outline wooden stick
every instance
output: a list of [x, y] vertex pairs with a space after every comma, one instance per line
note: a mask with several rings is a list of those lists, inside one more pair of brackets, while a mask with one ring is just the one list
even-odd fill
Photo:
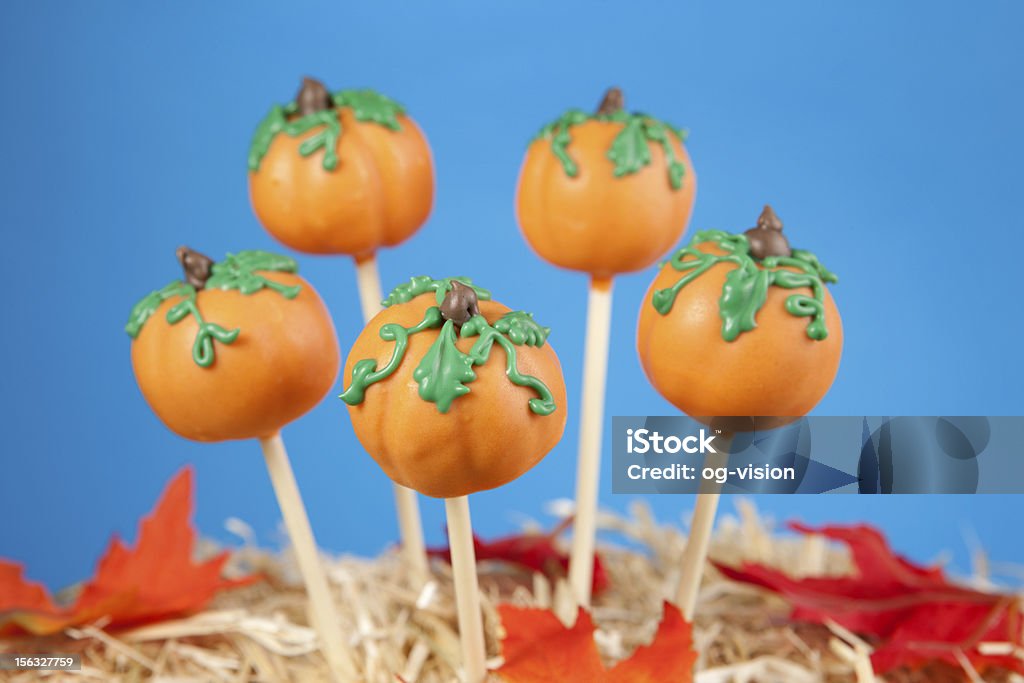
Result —
[[[429, 565], [425, 545], [417, 496], [415, 491], [396, 483], [393, 487], [403, 553], [416, 585], [429, 579]], [[356, 260], [357, 282], [364, 320], [367, 323], [382, 310], [383, 296], [375, 257], [371, 256]]]
[[368, 322], [382, 310], [383, 294], [375, 256], [372, 255], [355, 261], [356, 268], [357, 282], [364, 322]]
[[319, 636], [322, 651], [335, 680], [340, 683], [356, 680], [356, 669], [352, 655], [345, 642], [309, 521], [280, 433], [260, 440], [273, 487], [290, 537], [297, 562], [307, 590], [314, 627]]
[[[682, 610], [686, 620], [692, 623], [703, 573], [706, 562], [722, 485], [713, 480], [702, 480], [698, 491], [696, 505], [685, 550], [683, 555], [679, 586], [677, 590], [675, 604]], [[714, 445], [716, 453], [708, 453], [702, 469], [708, 467], [715, 468], [727, 466], [733, 435], [727, 431], [716, 435]]]
[[591, 599], [599, 486], [603, 416], [611, 319], [612, 279], [595, 277], [591, 283], [588, 305], [577, 471], [575, 517], [569, 569], [569, 581], [575, 598], [580, 606], [589, 608]]
[[464, 683], [481, 683], [486, 675], [486, 656], [482, 616], [468, 498], [463, 496], [445, 500], [447, 521], [459, 630], [463, 657]]

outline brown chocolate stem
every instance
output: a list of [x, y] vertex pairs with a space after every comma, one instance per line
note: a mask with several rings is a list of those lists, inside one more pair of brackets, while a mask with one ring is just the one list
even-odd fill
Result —
[[783, 227], [783, 223], [771, 206], [766, 204], [763, 209], [758, 219], [756, 224], [758, 228], [781, 231]]
[[596, 112], [599, 115], [610, 115], [624, 110], [624, 96], [622, 90], [617, 87], [611, 87], [606, 92]]
[[181, 246], [176, 250], [176, 255], [183, 269], [186, 281], [197, 290], [202, 290], [212, 273], [213, 260], [201, 253], [193, 250], [186, 246]]
[[296, 96], [296, 103], [299, 115], [303, 116], [330, 109], [333, 105], [333, 98], [324, 84], [319, 80], [309, 77], [304, 77], [302, 84]]
[[744, 233], [748, 240], [751, 255], [755, 258], [762, 259], [772, 256], [790, 256], [792, 252], [788, 240], [782, 232], [783, 224], [770, 205], [765, 205], [758, 219], [755, 227], [748, 230]]
[[467, 322], [474, 316], [480, 314], [478, 298], [473, 288], [453, 280], [450, 289], [445, 296], [440, 306], [441, 315], [446, 320], [451, 320], [455, 325], [460, 327]]

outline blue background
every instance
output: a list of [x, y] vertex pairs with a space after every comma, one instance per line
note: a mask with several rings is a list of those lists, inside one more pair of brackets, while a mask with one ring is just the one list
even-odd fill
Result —
[[[199, 526], [204, 533], [230, 541], [222, 520], [233, 515], [252, 523], [265, 543], [276, 543], [278, 513], [256, 443], [192, 444], [172, 435], [151, 415], [132, 378], [124, 321], [136, 298], [178, 276], [173, 250], [182, 242], [215, 256], [243, 248], [278, 249], [250, 213], [244, 163], [251, 133], [272, 102], [289, 100], [303, 74], [317, 75], [333, 87], [373, 86], [401, 100], [427, 133], [434, 149], [438, 186], [436, 208], [427, 226], [409, 242], [379, 255], [386, 289], [413, 274], [466, 274], [555, 329], [550, 340], [562, 358], [573, 411], [563, 443], [520, 481], [472, 498], [475, 527], [486, 536], [511, 529], [522, 514], [541, 517], [544, 501], [573, 494], [586, 278], [544, 264], [526, 247], [515, 225], [512, 197], [525, 144], [538, 127], [570, 106], [592, 107], [610, 83], [624, 87], [629, 104], [687, 127], [700, 184], [692, 228], [748, 228], [764, 202], [773, 202], [797, 245], [815, 250], [843, 280], [834, 290], [846, 327], [846, 347], [838, 379], [817, 414], [1023, 414], [1019, 285], [1024, 102], [1020, 89], [1024, 5], [1012, 2], [689, 2], [431, 3], [362, 4], [147, 2], [65, 3], [18, 0], [0, 5], [0, 151], [0, 225], [3, 231], [2, 440], [0, 555], [26, 562], [29, 574], [57, 587], [88, 575], [113, 530], [130, 536], [168, 478], [185, 463], [196, 463]], [[395, 539], [390, 484], [356, 442], [343, 406], [333, 394], [284, 432], [319, 540], [330, 550], [375, 554]], [[1017, 536], [1024, 497], [842, 498], [763, 497], [756, 502], [773, 516], [818, 521], [872, 520], [912, 557], [927, 560], [950, 548], [960, 569], [967, 567], [963, 531], [971, 527], [998, 560], [1024, 560]], [[674, 413], [644, 380], [634, 349], [634, 319], [652, 270], [616, 280], [607, 415]], [[352, 263], [344, 258], [300, 258], [302, 273], [316, 285], [334, 315], [343, 352], [362, 328]], [[679, 519], [693, 499], [661, 495], [649, 501], [663, 519]], [[443, 505], [424, 499], [424, 520], [431, 541], [442, 537]], [[601, 502], [623, 510], [629, 499], [612, 495], [605, 476]]]

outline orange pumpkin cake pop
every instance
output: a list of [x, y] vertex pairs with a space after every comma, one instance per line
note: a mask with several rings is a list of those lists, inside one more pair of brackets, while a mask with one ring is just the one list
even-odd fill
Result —
[[519, 175], [516, 204], [518, 222], [525, 239], [538, 255], [557, 266], [591, 274], [587, 315], [577, 468], [576, 504], [569, 579], [577, 604], [586, 607], [590, 604], [595, 545], [604, 400], [611, 321], [611, 300], [614, 275], [649, 267], [678, 241], [688, 223], [695, 195], [696, 177], [684, 144], [685, 132], [653, 116], [625, 111], [622, 90], [610, 88], [594, 114], [573, 108], [542, 128], [529, 147]]
[[522, 475], [544, 457], [561, 438], [566, 423], [565, 388], [559, 359], [546, 340], [550, 330], [537, 324], [529, 313], [514, 311], [490, 299], [490, 294], [464, 279], [447, 278], [438, 280], [422, 276], [396, 288], [384, 301], [386, 308], [369, 323], [352, 346], [344, 371], [351, 382], [341, 397], [347, 403], [358, 439], [391, 479], [432, 497], [453, 498], [500, 486]]
[[[844, 335], [839, 314], [825, 283], [838, 282], [811, 251], [791, 248], [774, 211], [766, 205], [754, 227], [738, 235], [719, 230], [700, 231], [663, 265], [647, 293], [639, 315], [637, 345], [644, 372], [656, 390], [683, 412], [715, 428], [717, 450], [707, 456], [714, 467], [726, 466], [735, 432], [779, 427], [809, 412], [827, 392], [837, 373]], [[689, 621], [693, 619], [720, 494], [713, 486], [698, 496], [680, 569], [675, 601]]]
[[422, 132], [400, 104], [373, 90], [342, 90], [331, 94], [321, 82], [306, 77], [294, 102], [274, 106], [258, 127], [250, 148], [248, 160], [251, 203], [261, 223], [277, 240], [299, 251], [318, 254], [347, 254], [359, 259], [371, 257], [380, 246], [395, 246], [416, 232], [427, 219], [433, 203], [434, 177], [430, 148]]
[[776, 427], [808, 413], [826, 393], [837, 374], [843, 342], [841, 318], [825, 284], [838, 282], [810, 251], [791, 248], [774, 211], [766, 206], [755, 227], [739, 235], [717, 230], [700, 231], [662, 267], [648, 291], [639, 316], [637, 343], [641, 362], [650, 382], [663, 396], [688, 415], [705, 418], [735, 416], [769, 418], [757, 421], [758, 428]]
[[310, 284], [298, 276], [294, 259], [261, 251], [241, 251], [218, 262], [183, 246], [177, 253], [185, 277], [147, 295], [132, 308], [126, 330], [132, 339], [131, 354], [136, 380], [148, 404], [169, 429], [196, 442], [258, 438], [308, 595], [314, 625], [334, 682], [357, 680], [355, 666], [341, 629], [307, 515], [279, 430], [317, 404], [331, 388], [339, 368], [339, 351], [333, 323], [320, 298]]
[[599, 279], [649, 267], [679, 240], [689, 220], [696, 191], [696, 177], [685, 146], [685, 131], [645, 114], [625, 112], [622, 91], [614, 87], [608, 91], [595, 114], [573, 108], [542, 129], [530, 144], [520, 173], [517, 196], [517, 219], [526, 241], [542, 258], [561, 267], [590, 273]]
[[369, 322], [352, 347], [344, 372], [351, 382], [341, 397], [348, 406], [357, 437], [393, 482], [432, 497], [444, 498], [451, 554], [452, 576], [463, 661], [461, 681], [480, 683], [486, 678], [486, 653], [468, 498], [469, 494], [501, 486], [522, 475], [540, 461], [560, 440], [566, 423], [564, 380], [557, 356], [546, 341], [550, 330], [537, 324], [529, 313], [514, 311], [490, 299], [490, 294], [464, 278], [433, 279], [423, 275], [395, 288], [383, 302], [385, 308]]
[[178, 280], [146, 296], [132, 310], [126, 329], [133, 340], [131, 350], [133, 367], [140, 390], [157, 416], [173, 431], [189, 439], [204, 441], [268, 437], [315, 406], [330, 390], [341, 362], [333, 323], [321, 299], [311, 285], [296, 274], [298, 265], [291, 258], [260, 251], [241, 251], [218, 263], [183, 246], [177, 253], [185, 272], [185, 281]]

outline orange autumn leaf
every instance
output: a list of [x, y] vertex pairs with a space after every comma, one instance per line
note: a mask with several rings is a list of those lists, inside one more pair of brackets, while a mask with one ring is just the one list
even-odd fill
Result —
[[85, 584], [73, 605], [63, 609], [55, 605], [43, 586], [24, 580], [21, 565], [0, 560], [0, 636], [22, 632], [37, 635], [48, 635], [70, 627], [106, 618], [110, 627], [127, 627], [192, 613], [201, 609], [221, 590], [253, 581], [254, 577], [238, 580], [223, 580], [221, 573], [228, 556], [227, 551], [201, 563], [192, 561], [196, 533], [189, 520], [193, 504], [193, 477], [191, 469], [185, 468], [172, 479], [151, 515], [141, 521], [137, 546], [132, 550], [115, 536], [99, 563], [95, 577]]
[[0, 638], [21, 631], [37, 632], [36, 627], [42, 632], [53, 632], [62, 628], [63, 620], [42, 584], [26, 580], [23, 575], [23, 567], [19, 564], [0, 559]]
[[498, 608], [506, 634], [502, 646], [505, 663], [496, 673], [507, 683], [631, 683], [692, 682], [696, 654], [693, 650], [691, 627], [675, 606], [665, 603], [664, 616], [652, 643], [638, 648], [631, 656], [607, 670], [602, 664], [594, 638], [594, 624], [589, 614], [581, 609], [573, 628], [565, 628], [555, 615], [549, 610], [522, 608], [504, 604]]

